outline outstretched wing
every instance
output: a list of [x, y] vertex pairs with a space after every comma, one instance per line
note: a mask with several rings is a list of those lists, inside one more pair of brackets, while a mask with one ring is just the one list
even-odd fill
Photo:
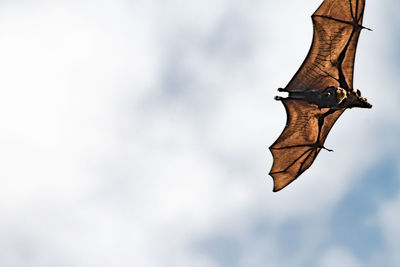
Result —
[[304, 101], [286, 99], [282, 101], [285, 107], [287, 115], [287, 121], [286, 126], [280, 136], [270, 148], [274, 161], [270, 174], [273, 178], [274, 182], [274, 187], [273, 191], [279, 191], [294, 180], [311, 166], [319, 152], [323, 147], [326, 138], [330, 130], [340, 115], [343, 113], [344, 109], [335, 110], [327, 108], [320, 108], [316, 105], [308, 103]]
[[314, 91], [323, 90], [330, 86], [341, 87], [349, 91], [353, 88], [353, 72], [356, 48], [360, 32], [363, 28], [362, 22], [365, 0], [325, 0], [312, 16], [313, 24], [313, 40], [309, 53], [300, 68], [285, 88], [289, 93], [289, 98], [282, 100], [287, 114], [287, 123], [281, 135], [270, 148], [274, 161], [270, 174], [274, 180], [274, 191], [279, 191], [295, 179], [311, 166], [319, 152], [324, 147], [324, 143], [331, 128], [345, 109], [320, 108], [305, 101], [290, 99], [290, 92]]
[[362, 22], [365, 3], [365, 0], [325, 0], [315, 12], [312, 16], [313, 26], [313, 41], [309, 52], [304, 62], [285, 89], [288, 91], [297, 91], [322, 90], [330, 86], [339, 86], [346, 89], [353, 89], [353, 70], [357, 43], [362, 26]]

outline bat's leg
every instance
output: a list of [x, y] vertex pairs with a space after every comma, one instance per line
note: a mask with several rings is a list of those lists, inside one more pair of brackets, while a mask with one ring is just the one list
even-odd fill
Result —
[[291, 95], [287, 97], [278, 96], [278, 95], [274, 97], [275, 100], [279, 100], [278, 101], [287, 99], [292, 100], [300, 100], [307, 101], [307, 99], [304, 95], [298, 94], [293, 94], [295, 95]]
[[287, 89], [283, 88], [278, 88], [278, 91], [281, 92], [289, 92]]
[[[280, 101], [286, 99], [288, 99], [280, 96], [275, 96], [275, 98], [274, 99], [278, 101]], [[278, 88], [278, 91], [281, 92], [289, 92], [287, 89], [283, 88]]]
[[[306, 89], [292, 89], [289, 91], [288, 89], [284, 88], [278, 88], [279, 93], [280, 92], [295, 93], [303, 93], [307, 90]], [[308, 90], [310, 92], [314, 91], [312, 90]], [[320, 91], [318, 90], [314, 90], [315, 91]]]

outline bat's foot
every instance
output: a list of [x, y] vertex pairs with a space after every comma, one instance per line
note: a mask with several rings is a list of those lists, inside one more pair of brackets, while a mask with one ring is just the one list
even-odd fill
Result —
[[288, 90], [284, 88], [278, 88], [278, 91], [281, 92], [288, 92]]
[[274, 99], [278, 101], [284, 100], [286, 98], [279, 96], [275, 96]]

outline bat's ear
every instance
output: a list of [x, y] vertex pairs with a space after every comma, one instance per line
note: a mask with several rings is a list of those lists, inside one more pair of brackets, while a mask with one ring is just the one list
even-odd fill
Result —
[[357, 91], [356, 91], [358, 96], [361, 96], [361, 92], [358, 88]]

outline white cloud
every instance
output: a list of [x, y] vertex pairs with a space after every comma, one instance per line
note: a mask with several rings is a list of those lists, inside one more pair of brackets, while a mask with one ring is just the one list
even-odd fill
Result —
[[[0, 18], [0, 104], [1, 122], [0, 212], [3, 218], [0, 263], [6, 266], [30, 265], [35, 266], [57, 265], [150, 266], [223, 266], [208, 254], [193, 249], [193, 244], [209, 237], [217, 232], [228, 235], [238, 231], [238, 242], [243, 242], [243, 256], [239, 262], [244, 266], [260, 266], [267, 255], [279, 266], [280, 259], [272, 256], [283, 252], [274, 244], [280, 239], [277, 230], [283, 222], [316, 218], [311, 225], [301, 229], [300, 237], [307, 245], [293, 257], [293, 261], [305, 262], [326, 236], [325, 224], [331, 209], [358, 180], [358, 175], [385, 154], [372, 130], [384, 119], [388, 124], [397, 121], [396, 115], [385, 116], [396, 107], [397, 91], [388, 89], [386, 96], [373, 88], [392, 88], [397, 80], [387, 80], [379, 69], [387, 69], [379, 53], [370, 53], [382, 44], [373, 42], [373, 32], [363, 39], [357, 62], [356, 82], [377, 107], [369, 111], [348, 110], [334, 128], [326, 144], [337, 152], [322, 151], [314, 166], [288, 188], [278, 194], [272, 194], [272, 179], [266, 175], [273, 160], [267, 149], [284, 127], [285, 113], [281, 104], [272, 100], [276, 88], [284, 86], [304, 59], [312, 38], [310, 13], [320, 4], [288, 1], [272, 2], [212, 1], [193, 2], [171, 1], [135, 1], [129, 4], [121, 1], [43, 2], [37, 6], [22, 2], [0, 6], [5, 10]], [[344, 249], [334, 248], [324, 253], [320, 263], [330, 267], [339, 256], [350, 266], [357, 266], [358, 260]], [[267, 221], [271, 228], [267, 239], [255, 240], [249, 233], [258, 220]], [[370, 24], [379, 24], [378, 18], [370, 16]], [[380, 30], [378, 39], [388, 38]], [[371, 152], [361, 149], [370, 146]]]
[[322, 256], [320, 264], [317, 266], [326, 267], [342, 266], [345, 267], [354, 267], [363, 266], [359, 259], [358, 259], [350, 252], [346, 249], [340, 248], [341, 247], [336, 247], [329, 250]]

